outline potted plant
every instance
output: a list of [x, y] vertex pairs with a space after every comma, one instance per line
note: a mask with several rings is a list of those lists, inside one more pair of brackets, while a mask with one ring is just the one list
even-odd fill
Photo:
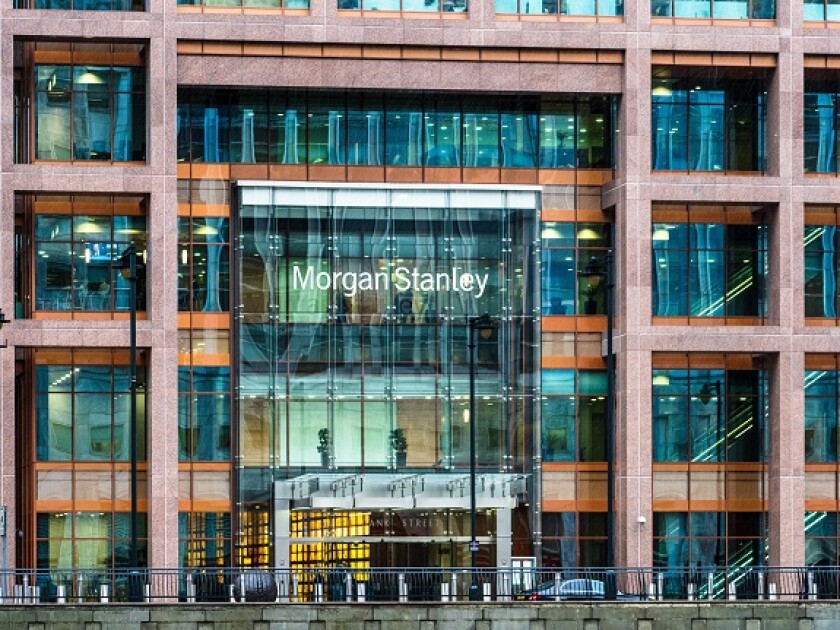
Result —
[[329, 467], [330, 462], [331, 442], [329, 428], [322, 428], [318, 433], [319, 444], [317, 450], [321, 455], [321, 463], [323, 467]]
[[400, 427], [391, 431], [390, 434], [389, 439], [391, 447], [395, 455], [395, 466], [398, 467], [406, 467], [407, 456], [406, 452], [407, 448], [407, 441], [403, 431]]
[[597, 296], [599, 292], [599, 286], [594, 286], [589, 284], [581, 290], [581, 295], [584, 300], [584, 314], [589, 315], [597, 314]]

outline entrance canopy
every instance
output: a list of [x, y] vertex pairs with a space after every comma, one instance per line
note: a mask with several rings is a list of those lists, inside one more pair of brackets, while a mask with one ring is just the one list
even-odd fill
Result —
[[[412, 509], [470, 509], [470, 478], [468, 474], [456, 473], [429, 473], [403, 474], [393, 473], [364, 473], [353, 474], [331, 473], [311, 473], [275, 483], [275, 499], [289, 502], [290, 509], [349, 510]], [[476, 475], [476, 509], [514, 509], [518, 505], [518, 497], [525, 495], [525, 475], [495, 473]]]

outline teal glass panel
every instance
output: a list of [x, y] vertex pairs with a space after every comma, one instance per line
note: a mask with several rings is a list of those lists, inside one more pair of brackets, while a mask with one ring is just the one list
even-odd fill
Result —
[[574, 396], [545, 398], [542, 403], [542, 453], [544, 461], [553, 462], [570, 462], [576, 460], [576, 408]]
[[386, 110], [385, 118], [386, 122], [385, 144], [386, 148], [386, 164], [394, 166], [418, 166], [422, 163], [423, 147], [423, 107], [419, 98], [403, 98], [387, 95], [385, 104]]
[[597, 15], [597, 0], [560, 0], [560, 13], [564, 15], [589, 16], [593, 16]]
[[826, 18], [826, 7], [825, 0], [803, 0], [803, 19], [806, 21], [824, 21]]
[[830, 86], [815, 82], [807, 82], [804, 98], [804, 166], [805, 172], [827, 173], [837, 173], [838, 133], [839, 128], [838, 121], [838, 104], [840, 97]]
[[838, 373], [834, 371], [806, 371], [804, 375], [805, 397], [804, 429], [805, 455], [806, 462], [837, 462], [838, 390], [837, 379]]
[[837, 289], [838, 273], [837, 243], [838, 235], [836, 226], [830, 225], [822, 226], [805, 226], [805, 270], [804, 274], [805, 292], [805, 316], [810, 317], [836, 317], [838, 301]]
[[710, 0], [674, 0], [674, 16], [681, 18], [711, 18], [711, 4]]
[[425, 100], [425, 111], [423, 125], [425, 144], [424, 165], [432, 167], [453, 167], [460, 166], [462, 158], [461, 149], [461, 130], [462, 118], [460, 104], [454, 99], [437, 98]]

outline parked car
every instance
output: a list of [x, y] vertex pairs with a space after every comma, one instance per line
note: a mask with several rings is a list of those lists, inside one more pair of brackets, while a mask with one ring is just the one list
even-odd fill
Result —
[[[605, 586], [603, 581], [585, 578], [562, 580], [559, 587], [559, 601], [582, 601], [605, 600]], [[515, 599], [522, 601], [557, 601], [556, 581], [547, 581], [532, 589], [521, 592]], [[617, 592], [617, 599], [627, 601], [635, 601], [640, 599], [638, 596]]]

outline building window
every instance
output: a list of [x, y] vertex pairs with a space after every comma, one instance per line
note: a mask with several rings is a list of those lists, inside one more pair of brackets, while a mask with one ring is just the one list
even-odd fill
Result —
[[226, 367], [179, 367], [179, 460], [184, 461], [230, 461], [230, 410], [231, 406], [230, 387], [230, 369]]
[[840, 21], [840, 3], [835, 0], [804, 0], [803, 5], [803, 15], [804, 21]]
[[[120, 601], [127, 601], [128, 585], [125, 581], [113, 580], [106, 571], [110, 569], [129, 567], [130, 525], [130, 512], [111, 512], [67, 511], [63, 512], [42, 512], [37, 514], [37, 568], [51, 571], [53, 584], [66, 584], [68, 593], [77, 593], [77, 588], [82, 588], [82, 597], [95, 601], [99, 601], [99, 587], [101, 583], [110, 583], [114, 598]], [[140, 567], [146, 566], [147, 528], [146, 514], [140, 513], [137, 520], [138, 550], [138, 563]], [[74, 579], [73, 569], [83, 569], [88, 571], [80, 581]], [[59, 571], [69, 571], [65, 575]]]
[[768, 432], [766, 427], [768, 375], [762, 370], [684, 369], [658, 369], [653, 371], [653, 462], [766, 462]]
[[[231, 529], [230, 512], [179, 512], [179, 567], [218, 567], [223, 568], [231, 566]], [[214, 595], [214, 591], [206, 592], [218, 584], [220, 592], [216, 593], [220, 598], [227, 599], [226, 584], [214, 582], [214, 576], [209, 576], [207, 580], [196, 582], [197, 589], [204, 589], [207, 597]]]
[[275, 10], [299, 10], [308, 11], [309, 7], [309, 0], [178, 0], [177, 4], [179, 8], [198, 7], [203, 11], [211, 12], [217, 10], [221, 12], [229, 11], [233, 8], [238, 8], [245, 11], [252, 10], [256, 12], [274, 9]]
[[[837, 80], [823, 80], [805, 79], [804, 108], [804, 169], [806, 173], [838, 173], [838, 135], [840, 131], [840, 85]], [[837, 7], [840, 11], [840, 3]]]
[[220, 90], [183, 89], [179, 91], [178, 126], [178, 160], [183, 162], [206, 163], [269, 163], [286, 165], [514, 168], [611, 168], [613, 163], [612, 140], [612, 98], [602, 96], [551, 98], [532, 97], [510, 98], [487, 94], [455, 96], [421, 92], [412, 97], [378, 93], [315, 93], [282, 91], [237, 93]]
[[[58, 364], [54, 365], [38, 365], [35, 372], [36, 380], [35, 408], [37, 432], [37, 461], [127, 462], [130, 457], [130, 393], [129, 366], [123, 365]], [[145, 394], [141, 391], [138, 395], [137, 439], [138, 459], [145, 459]], [[143, 374], [144, 368], [140, 367], [140, 382], [144, 381]]]
[[495, 0], [496, 14], [527, 14], [573, 16], [623, 16], [623, 0]]
[[549, 568], [604, 567], [606, 560], [606, 514], [601, 512], [542, 512], [543, 550], [542, 567]]
[[654, 170], [701, 171], [740, 171], [765, 172], [766, 166], [766, 84], [764, 72], [757, 70], [748, 78], [736, 78], [718, 74], [714, 68], [693, 68], [670, 66], [654, 67], [652, 87], [652, 164]]
[[547, 315], [585, 315], [604, 314], [606, 307], [606, 281], [593, 285], [584, 273], [592, 265], [604, 266], [605, 256], [611, 244], [611, 225], [606, 223], [587, 223], [543, 222], [541, 231], [542, 249], [541, 255], [542, 265], [541, 285], [542, 289], [542, 314]]
[[[47, 55], [47, 44], [39, 43], [32, 52], [34, 84], [33, 96], [34, 114], [35, 160], [62, 161], [144, 162], [146, 158], [146, 75], [142, 46], [97, 45], [99, 50], [85, 50], [84, 56], [76, 44], [64, 44], [64, 50]], [[52, 61], [64, 57], [66, 62]]]
[[388, 12], [418, 13], [441, 12], [453, 12], [464, 13], [468, 10], [467, 0], [338, 0], [338, 10], [354, 10]]
[[542, 456], [544, 462], [606, 462], [605, 430], [607, 377], [605, 371], [544, 370], [542, 374]]
[[[123, 277], [121, 270], [127, 262], [123, 257], [129, 245], [134, 242], [137, 253], [137, 310], [145, 310], [145, 274], [147, 230], [144, 201], [136, 198], [64, 197], [37, 195], [33, 199], [33, 218], [34, 248], [32, 253], [34, 274], [34, 311], [127, 311], [130, 307], [130, 282]], [[53, 214], [54, 210], [62, 205], [68, 214]], [[130, 208], [135, 214], [116, 214]]]
[[840, 296], [838, 289], [838, 279], [840, 272], [840, 206], [807, 206], [806, 210], [804, 234], [805, 264], [804, 278], [805, 290], [805, 317], [837, 319]]
[[[681, 208], [678, 212], [654, 207], [652, 237], [652, 313], [654, 317], [686, 316], [701, 318], [764, 318], [766, 314], [766, 282], [768, 266], [768, 230], [760, 213], [752, 212], [750, 208], [727, 208], [724, 212], [697, 207]], [[688, 222], [657, 222], [669, 218]]]
[[229, 311], [229, 220], [225, 217], [209, 217], [199, 218], [179, 217], [179, 257], [178, 276], [179, 280], [178, 297], [178, 311], [223, 312]]
[[804, 430], [805, 434], [805, 461], [811, 463], [838, 463], [838, 407], [840, 403], [840, 392], [838, 380], [840, 371], [834, 370], [812, 370], [805, 372], [804, 388], [805, 402]]
[[47, 9], [93, 11], [129, 11], [140, 12], [145, 10], [145, 4], [144, 0], [15, 0], [15, 8], [20, 9]]
[[[697, 567], [699, 571], [706, 567], [723, 566], [733, 567], [766, 565], [766, 514], [761, 512], [655, 512], [653, 530], [654, 566], [671, 568], [686, 567]], [[684, 575], [666, 584], [666, 595], [686, 596], [680, 589], [685, 587]], [[697, 574], [697, 586], [703, 589], [700, 596], [706, 598], [705, 574]], [[726, 591], [726, 585], [716, 581], [714, 597], [722, 598]]]
[[651, 0], [651, 17], [658, 17], [725, 19], [775, 19], [775, 0]]

